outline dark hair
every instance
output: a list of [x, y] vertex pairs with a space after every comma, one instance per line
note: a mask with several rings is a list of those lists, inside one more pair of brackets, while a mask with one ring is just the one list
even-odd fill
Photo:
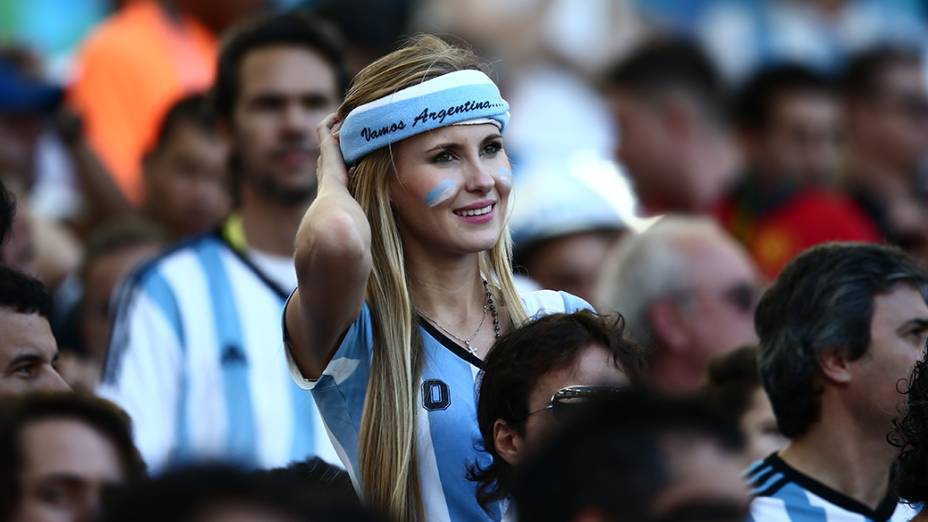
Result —
[[314, 488], [325, 490], [328, 498], [332, 500], [337, 499], [349, 504], [356, 504], [360, 502], [347, 472], [343, 469], [328, 463], [316, 456], [306, 461], [293, 463], [284, 468], [277, 468], [255, 472], [260, 476], [274, 484], [279, 484], [285, 487], [297, 486], [302, 489], [309, 490]]
[[7, 520], [19, 502], [20, 486], [19, 482], [23, 464], [22, 432], [32, 423], [52, 419], [71, 419], [84, 423], [106, 437], [115, 448], [120, 460], [128, 484], [141, 480], [145, 475], [145, 465], [133, 442], [128, 415], [111, 402], [89, 395], [63, 392], [59, 393], [41, 393], [0, 398], [0, 519]]
[[828, 77], [804, 65], [793, 63], [783, 63], [759, 71], [744, 84], [736, 95], [733, 108], [733, 119], [736, 125], [743, 130], [758, 132], [766, 130], [771, 120], [775, 105], [780, 97], [797, 93], [807, 93], [828, 95], [833, 93], [832, 83]]
[[629, 388], [609, 397], [577, 418], [550, 439], [519, 468], [513, 490], [515, 509], [521, 519], [536, 522], [559, 522], [573, 520], [581, 512], [592, 508], [603, 513], [607, 520], [648, 520], [654, 500], [672, 481], [672, 465], [665, 454], [668, 437], [679, 437], [687, 441], [705, 439], [728, 451], [737, 452], [743, 445], [743, 437], [733, 423], [719, 416], [698, 399], [690, 397], [664, 397], [642, 389]]
[[901, 449], [894, 477], [894, 486], [899, 497], [910, 503], [923, 503], [928, 501], [928, 362], [921, 360], [915, 366], [906, 390], [908, 407], [905, 416], [900, 420], [894, 422], [894, 429], [887, 438], [893, 446]]
[[755, 391], [761, 389], [761, 382], [758, 369], [758, 350], [756, 346], [744, 346], [713, 359], [709, 366], [707, 382], [704, 391], [708, 403], [720, 413], [736, 422], [750, 409], [752, 397]]
[[37, 314], [45, 318], [49, 317], [52, 305], [50, 296], [45, 286], [38, 280], [33, 277], [8, 267], [0, 266], [0, 309], [7, 309], [22, 314]]
[[790, 262], [760, 300], [755, 316], [755, 324], [760, 340], [760, 371], [763, 384], [771, 403], [781, 433], [790, 439], [802, 435], [819, 418], [821, 385], [816, 378], [822, 353], [837, 349], [850, 360], [857, 360], [866, 353], [871, 339], [870, 329], [875, 297], [890, 291], [898, 285], [909, 285], [923, 292], [928, 276], [914, 259], [898, 248], [883, 245], [848, 243], [828, 243], [811, 248]]
[[606, 74], [604, 80], [607, 87], [616, 87], [630, 90], [641, 96], [649, 97], [660, 96], [674, 90], [682, 90], [695, 97], [700, 106], [704, 107], [711, 116], [720, 117], [723, 113], [723, 104], [726, 96], [724, 84], [713, 62], [696, 43], [683, 39], [658, 39], [645, 43], [632, 52], [632, 54], [612, 67]]
[[[12, 226], [16, 211], [15, 199], [12, 194], [5, 186], [0, 179], [0, 247], [4, 241]], [[2, 263], [2, 258], [0, 258], [0, 263]]]
[[276, 46], [288, 46], [303, 47], [318, 53], [334, 70], [339, 94], [343, 93], [347, 87], [349, 79], [341, 42], [337, 34], [319, 19], [299, 10], [292, 10], [246, 21], [232, 29], [222, 43], [219, 56], [216, 80], [211, 94], [214, 109], [220, 118], [230, 121], [239, 91], [239, 69], [246, 56], [257, 49]]
[[155, 154], [163, 148], [182, 124], [190, 124], [207, 135], [219, 135], [219, 121], [207, 95], [202, 93], [195, 93], [181, 98], [171, 105], [165, 113], [160, 122], [154, 143], [148, 154]]
[[223, 505], [249, 506], [299, 521], [328, 522], [372, 522], [378, 519], [370, 515], [357, 501], [345, 503], [342, 498], [329, 498], [329, 489], [319, 484], [312, 484], [302, 480], [287, 480], [279, 476], [273, 479], [265, 472], [254, 473], [226, 464], [207, 464], [172, 470], [151, 480], [141, 483], [111, 500], [104, 508], [101, 522], [132, 520], [138, 522], [159, 522], [163, 521], [186, 522], [194, 520], [205, 512]]
[[853, 56], [849, 61], [843, 72], [840, 82], [842, 92], [849, 100], [863, 100], [870, 99], [881, 94], [883, 77], [887, 70], [897, 66], [920, 67], [920, 56], [918, 52], [908, 48], [890, 45], [881, 45], [863, 51]]
[[131, 217], [126, 219], [105, 224], [95, 230], [88, 239], [79, 271], [82, 280], [86, 282], [88, 268], [98, 259], [119, 251], [143, 245], [149, 245], [153, 244], [164, 245], [168, 239], [163, 230], [155, 224], [140, 218]]
[[478, 396], [477, 417], [482, 439], [480, 444], [493, 459], [485, 469], [475, 463], [469, 471], [469, 478], [479, 483], [477, 498], [486, 511], [490, 504], [506, 496], [511, 484], [512, 466], [496, 454], [493, 427], [497, 419], [502, 419], [519, 431], [523, 429], [528, 413], [528, 399], [540, 378], [553, 371], [568, 367], [575, 362], [583, 350], [593, 344], [601, 345], [610, 353], [616, 366], [622, 369], [632, 382], [639, 382], [643, 369], [643, 355], [635, 344], [623, 337], [625, 321], [620, 314], [601, 316], [587, 310], [569, 314], [551, 314], [530, 322], [499, 338], [486, 358]]

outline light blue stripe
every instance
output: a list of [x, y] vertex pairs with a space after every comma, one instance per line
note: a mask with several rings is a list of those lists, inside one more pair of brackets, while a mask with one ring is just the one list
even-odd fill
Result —
[[743, 472], [742, 477], [749, 478], [766, 465], [765, 459], [759, 459], [753, 463]]
[[291, 462], [303, 461], [316, 454], [315, 419], [316, 407], [311, 393], [300, 388], [290, 379], [290, 389], [294, 423], [291, 447]]
[[780, 472], [776, 472], [770, 477], [762, 484], [752, 489], [751, 496], [755, 496], [759, 493], [765, 490], [771, 486], [776, 482], [782, 479], [784, 475]]
[[141, 282], [141, 289], [158, 307], [162, 312], [174, 331], [179, 341], [180, 346], [184, 349], [186, 344], [185, 333], [181, 319], [179, 307], [172, 289], [167, 281], [161, 274], [154, 270], [152, 270], [145, 275]]
[[[181, 319], [179, 307], [172, 288], [165, 278], [155, 270], [150, 270], [141, 281], [141, 289], [158, 307], [162, 312], [178, 338], [182, 359], [186, 360], [187, 354], [185, 333]], [[188, 460], [192, 455], [190, 428], [188, 416], [188, 385], [187, 364], [181, 364], [180, 374], [178, 378], [178, 388], [174, 440], [170, 461], [181, 460]]]
[[244, 341], [240, 328], [241, 319], [238, 313], [230, 281], [220, 255], [219, 245], [213, 241], [201, 245], [197, 250], [198, 256], [207, 279], [217, 337], [217, 357], [221, 366], [227, 418], [227, 432], [226, 449], [223, 453], [243, 465], [257, 465], [257, 458], [253, 406], [248, 373], [249, 369], [248, 356], [244, 346]]
[[828, 518], [825, 509], [821, 507], [814, 506], [810, 503], [805, 490], [794, 483], [789, 483], [779, 490], [773, 497], [781, 499], [784, 503], [786, 510], [791, 522], [827, 522]]
[[[360, 113], [350, 113], [339, 130], [339, 141], [344, 160], [350, 164], [373, 151], [415, 135], [463, 121], [481, 118], [490, 118], [498, 121], [504, 130], [509, 118], [509, 105], [500, 95], [498, 88], [492, 84], [476, 84], [452, 88], [392, 103]], [[471, 109], [471, 106], [482, 108]]]
[[[294, 424], [291, 445], [290, 460], [294, 462], [303, 461], [316, 454], [315, 423], [318, 418], [316, 414], [316, 406], [311, 393], [300, 388], [292, 379], [288, 379], [291, 399], [292, 417]], [[281, 318], [287, 300], [280, 300]]]
[[423, 330], [422, 334], [427, 355], [422, 374], [422, 380], [438, 379], [446, 383], [452, 399], [447, 409], [432, 411], [420, 410], [419, 414], [428, 416], [431, 438], [438, 469], [439, 477], [422, 477], [422, 480], [440, 480], [451, 519], [455, 521], [498, 521], [502, 518], [498, 504], [493, 506], [490, 515], [476, 501], [477, 483], [467, 479], [467, 467], [476, 463], [485, 468], [490, 462], [490, 456], [485, 452], [479, 450], [480, 435], [476, 418], [476, 394], [472, 370], [469, 364], [438, 343]]

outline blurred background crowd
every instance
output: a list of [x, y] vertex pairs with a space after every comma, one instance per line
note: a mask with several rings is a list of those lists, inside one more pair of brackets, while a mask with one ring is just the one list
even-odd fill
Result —
[[[756, 353], [742, 346], [757, 344], [753, 313], [761, 293], [798, 253], [822, 242], [855, 241], [896, 245], [926, 263], [928, 255], [928, 3], [913, 0], [0, 0], [0, 180], [15, 201], [15, 220], [0, 248], [0, 264], [36, 277], [53, 295], [46, 314], [59, 350], [57, 371], [70, 388], [92, 396], [99, 386], [112, 330], [115, 297], [126, 278], [174, 244], [221, 227], [241, 202], [228, 167], [228, 130], [211, 108], [208, 92], [216, 79], [217, 55], [225, 30], [258, 14], [302, 8], [330, 24], [345, 42], [351, 74], [395, 48], [407, 36], [426, 31], [469, 46], [487, 60], [513, 115], [505, 137], [515, 185], [510, 226], [521, 287], [563, 290], [623, 313], [630, 337], [654, 350], [648, 358], [650, 379], [657, 389], [675, 393], [699, 391], [709, 382], [713, 399], [738, 417], [760, 408], [742, 427], [758, 436], [751, 457], [762, 457], [782, 443], [756, 374]], [[255, 506], [266, 506], [277, 479], [209, 468], [169, 477], [160, 494], [181, 497], [187, 484], [210, 482], [222, 498], [251, 495]], [[52, 400], [28, 407], [52, 418], [57, 408], [78, 411], [120, 441], [119, 423], [93, 402], [61, 405]], [[316, 460], [309, 469], [291, 470], [295, 480], [324, 481], [334, 498], [350, 489], [347, 478]], [[699, 308], [653, 304], [680, 291], [700, 296]], [[117, 444], [122, 476], [134, 474], [133, 453]], [[325, 491], [306, 505], [329, 506]], [[0, 325], [0, 348], [12, 327]], [[17, 360], [1, 353], [4, 371]], [[597, 286], [606, 279], [607, 296]]]

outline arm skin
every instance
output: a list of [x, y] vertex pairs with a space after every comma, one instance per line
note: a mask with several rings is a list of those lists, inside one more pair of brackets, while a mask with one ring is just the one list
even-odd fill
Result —
[[294, 360], [304, 376], [313, 380], [319, 377], [336, 351], [339, 338], [359, 315], [367, 283], [372, 267], [370, 226], [362, 209], [347, 190], [348, 175], [333, 128], [336, 119], [333, 113], [316, 128], [320, 138], [320, 156], [317, 170], [318, 190], [316, 198], [304, 216], [296, 237], [295, 265], [298, 278], [298, 288], [285, 312], [285, 319], [290, 338], [289, 349]]

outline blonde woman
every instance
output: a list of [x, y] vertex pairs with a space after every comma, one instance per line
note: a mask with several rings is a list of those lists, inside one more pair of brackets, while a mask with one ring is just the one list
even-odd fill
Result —
[[321, 149], [318, 172], [318, 196], [305, 215], [296, 240], [296, 266], [300, 285], [285, 310], [288, 350], [295, 379], [312, 392], [343, 461], [368, 503], [401, 521], [500, 520], [506, 506], [495, 505], [484, 511], [475, 499], [476, 484], [467, 480], [467, 467], [477, 461], [488, 464], [489, 456], [479, 451], [474, 384], [483, 359], [498, 336], [534, 315], [589, 307], [585, 302], [568, 294], [546, 291], [519, 297], [513, 285], [506, 217], [511, 185], [511, 168], [501, 137], [508, 120], [508, 106], [473, 54], [426, 35], [366, 67], [355, 78], [340, 109], [319, 126]]

